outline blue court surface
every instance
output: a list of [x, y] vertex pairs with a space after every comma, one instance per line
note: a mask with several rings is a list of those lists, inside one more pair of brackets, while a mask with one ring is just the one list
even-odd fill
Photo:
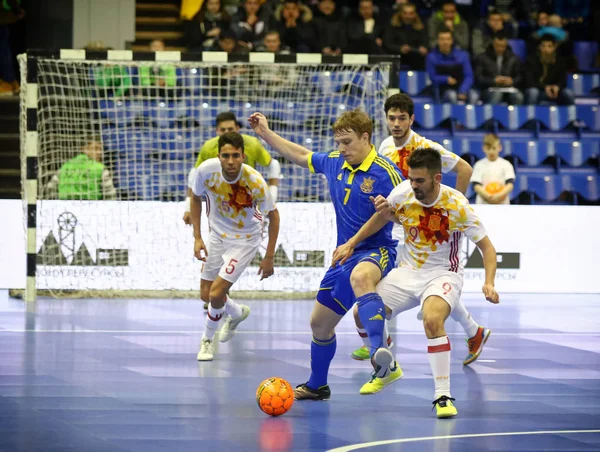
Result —
[[367, 450], [372, 451], [600, 451], [600, 295], [504, 295], [499, 306], [490, 305], [480, 296], [468, 293], [463, 299], [477, 321], [493, 330], [482, 357], [466, 369], [461, 364], [467, 351], [461, 326], [449, 319], [446, 326], [452, 341], [452, 394], [460, 414], [453, 419], [437, 420], [432, 409], [433, 386], [426, 351], [426, 339], [414, 312], [404, 313], [391, 323], [397, 357], [406, 376], [377, 395], [361, 396], [357, 392], [370, 375], [370, 364], [352, 360], [348, 354], [361, 343], [348, 316], [338, 327], [338, 349], [329, 375], [333, 398], [326, 402], [298, 402], [281, 418], [269, 418], [258, 409], [255, 399], [256, 386], [265, 378], [279, 375], [295, 385], [306, 381], [309, 374], [309, 316], [312, 300], [247, 301], [253, 312], [229, 343], [220, 345], [214, 362], [196, 362], [204, 316], [200, 302], [192, 300], [40, 300], [28, 310], [22, 301], [9, 299], [6, 292], [0, 292], [0, 451], [81, 451], [206, 452]]

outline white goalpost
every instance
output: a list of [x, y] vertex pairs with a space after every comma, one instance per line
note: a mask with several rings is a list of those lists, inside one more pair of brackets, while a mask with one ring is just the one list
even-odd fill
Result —
[[[314, 54], [280, 55], [261, 53], [233, 55], [217, 52], [190, 54], [175, 52], [154, 52], [62, 50], [30, 52], [19, 56], [21, 71], [21, 153], [27, 261], [26, 301], [34, 300], [38, 289], [55, 296], [71, 291], [81, 296], [133, 296], [157, 291], [165, 296], [199, 290], [200, 264], [193, 258], [191, 229], [183, 224], [182, 217], [188, 171], [194, 164], [203, 142], [215, 136], [215, 116], [222, 111], [233, 111], [242, 125], [241, 133], [253, 135], [245, 120], [254, 110], [264, 113], [277, 133], [318, 153], [334, 150], [331, 125], [342, 112], [360, 107], [375, 120], [374, 143], [380, 142], [387, 134], [383, 103], [397, 83], [398, 57], [357, 55], [325, 56]], [[314, 291], [335, 247], [335, 222], [325, 179], [280, 159], [282, 166], [278, 205], [282, 220], [275, 276], [261, 283], [255, 274], [261, 253], [235, 286], [237, 290], [305, 293]], [[266, 147], [275, 159], [278, 153]]]

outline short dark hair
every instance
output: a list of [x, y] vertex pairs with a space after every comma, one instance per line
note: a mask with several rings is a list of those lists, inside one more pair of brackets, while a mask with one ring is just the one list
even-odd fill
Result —
[[444, 33], [448, 33], [452, 35], [452, 37], [454, 37], [453, 32], [451, 30], [444, 26], [444, 27], [438, 30], [437, 35], [439, 38], [439, 35]]
[[230, 111], [226, 112], [223, 112], [217, 115], [216, 118], [216, 126], [218, 127], [220, 123], [227, 121], [233, 121], [237, 124], [240, 125], [236, 118], [236, 117], [234, 113]]
[[403, 93], [398, 93], [400, 94], [395, 94], [387, 98], [384, 104], [384, 111], [387, 116], [388, 111], [392, 109], [396, 109], [402, 112], [406, 112], [411, 117], [414, 113], [414, 103], [412, 99], [407, 95]]
[[540, 45], [543, 42], [551, 42], [554, 44], [556, 44], [556, 39], [553, 35], [549, 34], [545, 34], [543, 35], [542, 35], [539, 41]]
[[218, 152], [220, 153], [222, 147], [228, 144], [233, 146], [236, 149], [241, 149], [242, 153], [244, 153], [244, 141], [242, 135], [237, 132], [227, 132], [219, 137], [218, 144]]
[[406, 164], [412, 169], [425, 168], [432, 174], [442, 173], [442, 166], [441, 155], [437, 150], [427, 147], [419, 147], [412, 152]]

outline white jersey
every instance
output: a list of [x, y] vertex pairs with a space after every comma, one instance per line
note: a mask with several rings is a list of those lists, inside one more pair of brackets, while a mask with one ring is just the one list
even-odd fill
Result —
[[418, 270], [428, 270], [432, 269], [447, 270], [462, 274], [463, 266], [460, 257], [462, 239], [465, 235], [474, 242], [478, 242], [487, 235], [484, 227], [464, 195], [451, 187], [440, 185], [440, 192], [436, 200], [430, 205], [423, 204], [417, 200], [411, 187], [410, 181], [404, 181], [392, 191], [387, 198], [404, 229], [405, 237], [405, 242], [399, 264], [400, 267], [411, 267]]
[[404, 179], [408, 178], [408, 159], [413, 151], [419, 147], [425, 146], [435, 149], [440, 153], [442, 160], [442, 172], [445, 173], [452, 171], [461, 158], [446, 149], [438, 143], [427, 139], [423, 137], [411, 130], [408, 138], [403, 147], [397, 148], [394, 142], [393, 135], [387, 138], [381, 143], [378, 153], [387, 157], [395, 163], [402, 173]]
[[[471, 183], [476, 183], [481, 184], [485, 191], [490, 194], [494, 194], [502, 190], [508, 181], [514, 181], [516, 176], [512, 164], [508, 161], [500, 157], [495, 160], [491, 161], [486, 158], [480, 160], [476, 162], [473, 169], [473, 173], [471, 177]], [[487, 204], [487, 202], [477, 193], [476, 203], [481, 204]], [[506, 196], [501, 204], [510, 204], [509, 196]]]
[[[440, 153], [442, 160], [442, 172], [447, 173], [454, 169], [460, 158], [459, 156], [447, 150], [437, 142], [431, 141], [411, 130], [405, 144], [401, 147], [396, 147], [393, 136], [390, 136], [381, 142], [378, 153], [387, 157], [395, 163], [402, 173], [404, 179], [408, 179], [408, 168], [407, 161], [413, 151], [418, 147], [425, 146], [435, 149]], [[404, 241], [404, 236], [402, 226], [398, 225], [394, 225], [392, 232], [392, 238], [398, 241], [400, 246]], [[399, 252], [398, 258], [401, 256]]]
[[220, 162], [218, 158], [212, 158], [205, 161], [190, 173], [189, 186], [196, 196], [206, 196], [209, 224], [211, 231], [224, 239], [261, 239], [263, 215], [275, 209], [275, 204], [267, 184], [259, 172], [248, 165], [243, 164], [239, 175], [234, 181], [227, 181], [223, 176]]

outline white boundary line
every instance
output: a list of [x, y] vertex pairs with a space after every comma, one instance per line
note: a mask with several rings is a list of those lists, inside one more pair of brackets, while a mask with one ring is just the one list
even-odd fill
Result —
[[[99, 334], [103, 333], [126, 334], [198, 334], [202, 332], [202, 327], [195, 330], [88, 330], [84, 329], [78, 330], [48, 330], [26, 329], [0, 329], [0, 334], [5, 333], [58, 333], [81, 334]], [[590, 337], [600, 336], [600, 332], [566, 332], [544, 333], [498, 333], [494, 332], [494, 336], [521, 337], [541, 337], [564, 336], [583, 336]], [[236, 334], [253, 335], [312, 335], [311, 331], [268, 331], [264, 330], [258, 331], [236, 331]], [[398, 332], [390, 331], [391, 334], [398, 336], [424, 336], [424, 332]], [[345, 331], [343, 332], [336, 332], [336, 336], [357, 335], [356, 331]], [[450, 333], [449, 336], [461, 336], [461, 333]]]
[[592, 433], [600, 433], [600, 430], [557, 430], [553, 431], [539, 431], [517, 432], [506, 432], [492, 433], [472, 434], [450, 435], [440, 436], [420, 437], [386, 440], [362, 443], [346, 446], [328, 450], [327, 452], [349, 452], [367, 448], [392, 444], [406, 443], [437, 440], [446, 439], [472, 438], [491, 437], [514, 436], [537, 435], [550, 435]]

